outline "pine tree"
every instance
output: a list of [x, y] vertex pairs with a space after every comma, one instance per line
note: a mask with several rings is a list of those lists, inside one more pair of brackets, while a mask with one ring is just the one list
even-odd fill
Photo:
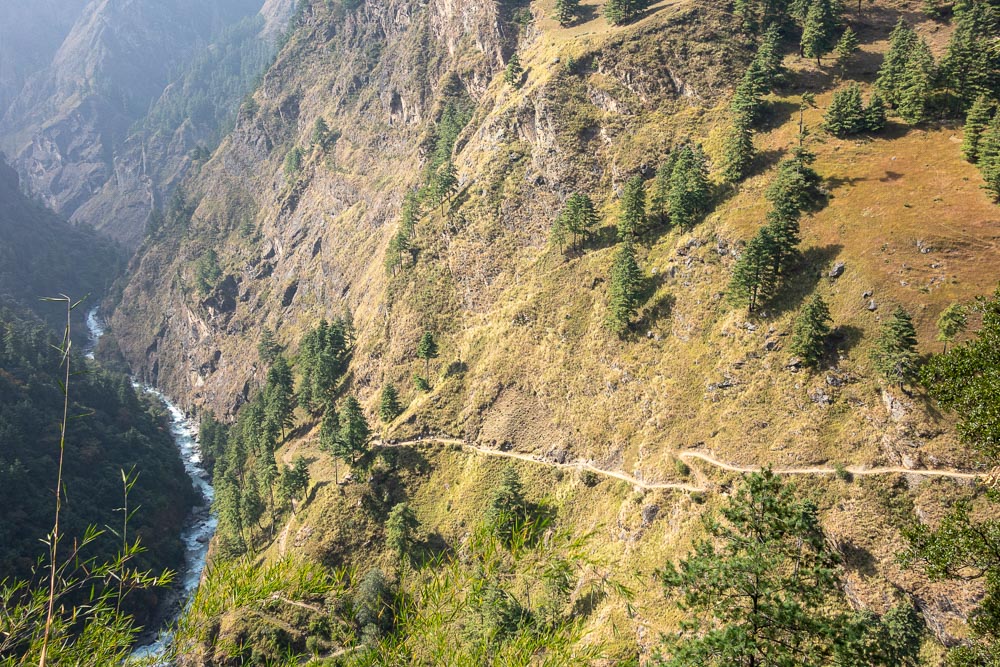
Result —
[[858, 49], [859, 43], [856, 33], [848, 26], [843, 33], [835, 48], [835, 52], [837, 56], [837, 63], [839, 67], [843, 69]]
[[832, 320], [827, 305], [820, 296], [816, 295], [805, 305], [794, 323], [790, 348], [793, 354], [797, 355], [807, 367], [817, 368], [823, 355], [826, 339], [830, 332], [829, 324]]
[[952, 303], [942, 312], [937, 321], [937, 325], [938, 333], [937, 340], [944, 343], [944, 352], [947, 352], [948, 343], [953, 342], [956, 336], [966, 329], [968, 322], [966, 309], [961, 303]]
[[617, 226], [619, 241], [633, 240], [640, 232], [646, 224], [646, 194], [644, 180], [637, 174], [626, 183], [621, 201], [621, 210]]
[[763, 97], [769, 90], [768, 74], [763, 63], [755, 58], [750, 64], [736, 88], [730, 105], [734, 116], [744, 118], [749, 125], [753, 125], [759, 121], [763, 104]]
[[906, 64], [906, 69], [900, 81], [897, 112], [905, 120], [914, 124], [922, 122], [927, 119], [927, 104], [932, 88], [934, 73], [934, 59], [929, 46], [925, 40], [920, 38], [914, 44]]
[[996, 4], [977, 0], [959, 0], [954, 6], [953, 32], [946, 51], [942, 59], [939, 78], [944, 87], [951, 91], [956, 99], [958, 110], [967, 109], [982, 95], [996, 98], [1000, 93], [1000, 65], [996, 48], [996, 36], [1000, 26], [1000, 8]]
[[606, 0], [603, 9], [603, 14], [607, 21], [613, 25], [621, 25], [628, 21], [629, 17], [628, 6], [630, 0]]
[[452, 160], [448, 159], [439, 169], [436, 173], [433, 180], [431, 190], [436, 201], [443, 207], [445, 200], [450, 202], [458, 187], [458, 177], [457, 170]]
[[966, 118], [962, 148], [963, 155], [969, 162], [976, 163], [979, 157], [979, 144], [983, 133], [988, 127], [994, 111], [995, 103], [984, 94], [976, 99]]
[[769, 296], [776, 283], [776, 277], [773, 270], [775, 244], [768, 227], [762, 227], [758, 232], [747, 244], [735, 263], [729, 287], [729, 293], [733, 299], [748, 306], [748, 311], [753, 312], [761, 301]]
[[329, 147], [330, 137], [330, 129], [327, 123], [323, 117], [318, 117], [315, 123], [311, 137], [311, 146], [325, 151]]
[[371, 431], [370, 427], [359, 403], [354, 396], [349, 396], [345, 401], [340, 412], [340, 428], [339, 443], [345, 456], [349, 456], [352, 464], [356, 459], [358, 454], [364, 454], [367, 450], [368, 441]]
[[565, 27], [569, 25], [578, 18], [580, 11], [580, 0], [556, 0], [555, 7], [555, 18], [561, 26]]
[[257, 349], [259, 359], [266, 365], [270, 366], [274, 361], [278, 354], [282, 353], [282, 348], [277, 342], [273, 331], [267, 327], [263, 327]]
[[654, 178], [650, 203], [650, 214], [655, 217], [658, 222], [663, 223], [669, 222], [669, 202], [671, 187], [671, 178], [674, 162], [672, 153], [658, 168]]
[[397, 390], [391, 383], [386, 383], [383, 388], [380, 397], [380, 402], [379, 413], [381, 421], [388, 423], [397, 418], [402, 411]]
[[788, 266], [792, 260], [798, 256], [797, 246], [800, 242], [800, 231], [799, 216], [773, 210], [768, 213], [766, 228], [771, 244], [772, 272], [775, 277], [786, 275]]
[[891, 316], [883, 325], [871, 355], [875, 369], [886, 382], [896, 383], [902, 388], [903, 384], [912, 381], [916, 378], [918, 357], [916, 351], [917, 341], [915, 329], [910, 315], [901, 307], [897, 307]]
[[860, 86], [856, 83], [851, 83], [845, 87], [835, 91], [830, 105], [825, 116], [823, 128], [829, 133], [841, 138], [863, 132], [867, 129], [866, 116]]
[[590, 197], [582, 193], [574, 193], [567, 200], [562, 212], [555, 223], [562, 229], [562, 233], [572, 235], [574, 248], [578, 248], [582, 242], [586, 241], [598, 223], [598, 218], [594, 204]]
[[916, 34], [905, 20], [901, 18], [891, 34], [889, 50], [885, 56], [876, 81], [875, 87], [882, 95], [890, 107], [895, 108], [899, 105], [901, 87], [911, 53], [917, 40]]
[[310, 480], [310, 476], [307, 459], [300, 455], [295, 457], [291, 467], [283, 466], [280, 476], [279, 487], [282, 497], [287, 501], [291, 501], [297, 498], [302, 500], [309, 486]]
[[736, 183], [743, 179], [749, 172], [754, 156], [753, 132], [746, 116], [738, 115], [734, 120], [728, 132], [723, 146], [722, 167], [721, 177], [728, 183]]
[[854, 653], [859, 638], [852, 615], [836, 611], [845, 607], [838, 572], [839, 558], [825, 538], [816, 505], [811, 501], [796, 499], [794, 486], [784, 484], [771, 470], [748, 475], [719, 513], [705, 522], [708, 533], [677, 565], [668, 563], [660, 573], [668, 596], [678, 604], [685, 618], [680, 634], [666, 641], [665, 654], [658, 664], [669, 667], [739, 667], [797, 665], [863, 664], [871, 667], [891, 664], [866, 657], [860, 661], [846, 663], [834, 658], [841, 652]]
[[762, 80], [766, 87], [766, 92], [772, 92], [775, 86], [781, 81], [785, 74], [785, 69], [783, 65], [783, 56], [781, 52], [781, 32], [777, 25], [772, 24], [764, 33], [759, 47], [754, 59], [758, 64], [763, 76]]
[[871, 95], [868, 104], [865, 108], [864, 114], [865, 118], [865, 128], [868, 132], [875, 133], [881, 131], [886, 126], [886, 107], [883, 98], [876, 89]]
[[293, 417], [295, 404], [294, 391], [294, 381], [290, 366], [283, 355], [278, 355], [269, 369], [264, 394], [266, 415], [280, 428], [282, 440], [285, 436], [285, 430], [295, 422]]
[[425, 331], [418, 343], [416, 351], [417, 358], [425, 360], [425, 378], [429, 378], [429, 361], [438, 357], [439, 351], [437, 343], [434, 338], [433, 334], [429, 331]]
[[821, 66], [821, 58], [835, 46], [834, 36], [839, 25], [839, 21], [834, 0], [812, 0], [804, 23], [801, 41], [801, 52], [804, 57], [816, 58], [817, 64]]
[[691, 229], [707, 212], [710, 194], [705, 157], [701, 150], [690, 145], [686, 145], [679, 149], [671, 175], [671, 186], [669, 200], [670, 221], [672, 226], [687, 230]]
[[255, 474], [251, 472], [247, 478], [247, 482], [244, 486], [243, 490], [241, 508], [243, 525], [249, 527], [256, 525], [260, 528], [262, 528], [260, 521], [266, 510], [266, 506], [261, 495], [258, 481]]
[[1000, 202], [1000, 111], [994, 115], [988, 128], [982, 135], [978, 147], [978, 165], [985, 181], [984, 187], [996, 201]]
[[386, 547], [396, 554], [397, 558], [402, 559], [408, 555], [416, 542], [414, 534], [419, 525], [417, 518], [413, 510], [407, 503], [403, 502], [396, 505], [391, 509], [385, 523], [385, 533]]
[[520, 62], [519, 55], [515, 52], [511, 56], [506, 66], [504, 73], [504, 82], [513, 87], [520, 87], [524, 74], [524, 70]]
[[636, 260], [634, 246], [627, 240], [620, 244], [613, 261], [610, 277], [609, 296], [609, 309], [608, 324], [610, 329], [620, 336], [625, 333], [638, 310], [642, 276]]

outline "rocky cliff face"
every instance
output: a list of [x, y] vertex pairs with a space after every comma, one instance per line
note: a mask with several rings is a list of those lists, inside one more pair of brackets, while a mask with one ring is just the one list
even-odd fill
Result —
[[[140, 148], [124, 146], [131, 129], [161, 95], [173, 75], [225, 28], [261, 9], [259, 0], [225, 0], [221, 2], [91, 0], [78, 14], [77, 20], [46, 67], [29, 77], [22, 90], [10, 103], [0, 123], [0, 144], [22, 176], [24, 187], [56, 211], [79, 222], [87, 222], [135, 246], [142, 237], [146, 217], [155, 200], [155, 186], [161, 185], [146, 168], [145, 157], [155, 157], [167, 174], [166, 185], [177, 179], [177, 160], [181, 160], [200, 137], [181, 128], [176, 135], [149, 146], [156, 155], [143, 155], [144, 140], [134, 140]], [[106, 201], [87, 205], [107, 187], [123, 202], [110, 207]], [[61, 9], [70, 16], [71, 7], [64, 5]]]

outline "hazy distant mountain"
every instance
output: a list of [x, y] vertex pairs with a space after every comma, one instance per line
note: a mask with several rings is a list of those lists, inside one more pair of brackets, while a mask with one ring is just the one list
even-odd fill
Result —
[[[77, 12], [77, 19], [47, 66], [28, 75], [24, 87], [8, 106], [0, 124], [0, 144], [21, 176], [24, 188], [67, 218], [89, 223], [132, 244], [138, 243], [161, 180], [146, 170], [145, 137], [126, 151], [125, 142], [173, 82], [183, 82], [189, 65], [201, 61], [204, 71], [218, 75], [219, 69], [204, 66], [217, 39], [230, 39], [239, 22], [255, 18], [262, 0], [92, 0]], [[180, 135], [159, 138], [154, 150], [163, 154], [157, 165], [167, 164], [219, 132], [218, 113], [188, 128], [182, 121], [167, 129]], [[91, 206], [78, 216], [76, 212], [109, 185], [124, 192], [114, 194], [115, 206]], [[237, 66], [234, 85], [222, 88], [236, 90], [237, 100], [247, 92], [240, 85], [257, 75]], [[252, 52], [248, 64], [262, 68], [266, 57], [244, 43], [251, 39], [245, 36], [243, 48]], [[264, 31], [268, 23], [258, 18], [252, 41], [272, 40]], [[123, 170], [116, 166], [116, 159], [131, 152], [139, 160], [128, 160]], [[271, 21], [281, 22], [281, 2], [268, 13]], [[68, 1], [61, 6], [67, 16], [74, 10]], [[176, 164], [169, 170], [172, 175], [184, 169]], [[31, 21], [40, 20], [37, 13], [31, 12]], [[243, 23], [241, 36], [249, 30]], [[12, 87], [18, 78], [11, 75]]]

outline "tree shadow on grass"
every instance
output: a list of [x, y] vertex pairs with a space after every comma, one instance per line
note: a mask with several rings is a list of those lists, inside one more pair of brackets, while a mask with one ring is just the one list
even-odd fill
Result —
[[816, 246], [811, 247], [802, 252], [798, 260], [785, 276], [776, 294], [764, 304], [763, 308], [776, 316], [799, 308], [807, 296], [813, 292], [823, 274], [822, 268], [836, 257], [843, 250], [843, 246], [838, 244], [831, 244], [823, 247]]
[[800, 108], [799, 104], [793, 102], [782, 100], [767, 100], [762, 109], [759, 120], [756, 124], [757, 131], [769, 131], [774, 130], [782, 126], [791, 120], [798, 112]]
[[453, 555], [454, 551], [441, 534], [437, 530], [429, 533], [415, 545], [413, 557], [413, 561], [419, 568], [423, 568], [430, 564], [441, 561]]
[[828, 337], [826, 353], [826, 360], [828, 365], [832, 366], [836, 365], [840, 354], [845, 354], [849, 352], [859, 344], [863, 337], [863, 331], [859, 328], [853, 325], [841, 324], [833, 329]]

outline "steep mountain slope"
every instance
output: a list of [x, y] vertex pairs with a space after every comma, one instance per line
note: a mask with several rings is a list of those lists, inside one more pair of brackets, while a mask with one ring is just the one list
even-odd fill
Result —
[[27, 78], [47, 66], [68, 33], [87, 0], [11, 0], [0, 5], [0, 118], [23, 87]]
[[[147, 113], [177, 71], [182, 71], [199, 49], [213, 41], [225, 28], [255, 14], [261, 7], [259, 0], [226, 0], [222, 2], [123, 2], [116, 0], [94, 0], [86, 6], [47, 67], [31, 76], [0, 122], [0, 144], [22, 176], [25, 188], [61, 214], [70, 218], [110, 180], [124, 180], [114, 163], [133, 124]], [[92, 215], [78, 219], [98, 227], [111, 225], [110, 233], [134, 245], [141, 238], [148, 211], [156, 203], [154, 195], [137, 183], [125, 192], [132, 198], [149, 199], [144, 216], [137, 214], [114, 224], [103, 216], [121, 213], [101, 208]], [[159, 158], [158, 164], [180, 159], [218, 128], [195, 123], [197, 129], [186, 131], [193, 136], [186, 138], [182, 127], [172, 126], [169, 132], [180, 131], [180, 137], [159, 138], [160, 143], [175, 141], [174, 151], [155, 150], [150, 157]], [[142, 171], [143, 163], [135, 157], [125, 160], [124, 173]], [[176, 168], [160, 167], [168, 172], [162, 180], [169, 184]], [[220, 67], [228, 64], [220, 57]]]
[[[111, 242], [99, 236], [92, 230], [73, 226], [38, 204], [29, 200], [20, 192], [17, 174], [5, 164], [0, 163], [0, 238], [4, 239], [0, 247], [0, 302], [12, 303], [31, 310], [50, 323], [54, 330], [61, 331], [65, 324], [64, 313], [40, 303], [39, 299], [66, 294], [77, 300], [92, 294], [91, 304], [96, 305], [98, 298], [104, 294], [125, 264], [124, 253]], [[76, 311], [78, 328], [81, 336], [85, 330], [82, 325], [84, 307]]]
[[[725, 493], [733, 479], [690, 453], [733, 465], [831, 469], [835, 466], [969, 469], [974, 465], [942, 417], [919, 392], [909, 396], [879, 379], [868, 357], [878, 328], [896, 304], [913, 312], [922, 353], [934, 350], [934, 322], [946, 305], [990, 292], [998, 279], [1000, 212], [981, 189], [982, 177], [960, 154], [961, 129], [946, 121], [913, 126], [896, 119], [876, 136], [842, 140], [818, 131], [834, 89], [853, 79], [868, 91], [898, 18], [912, 22], [940, 56], [952, 27], [922, 17], [915, 2], [880, 3], [846, 17], [861, 39], [861, 51], [842, 69], [797, 57], [794, 39], [786, 44], [787, 81], [767, 98], [751, 176], [737, 187], [723, 184], [718, 176], [729, 98], [755, 47], [715, 3], [660, 2], [631, 25], [609, 27], [595, 2], [585, 2], [585, 18], [566, 30], [550, 19], [554, 3], [434, 1], [422, 7], [392, 0], [380, 3], [307, 3], [293, 35], [227, 137], [134, 260], [111, 322], [134, 371], [196, 408], [231, 416], [262, 384], [266, 369], [254, 350], [265, 326], [295, 355], [303, 335], [322, 319], [351, 312], [356, 340], [345, 385], [374, 416], [384, 383], [402, 387], [406, 411], [384, 429], [391, 439], [431, 433], [555, 462], [578, 460], [641, 480], [699, 485]], [[968, 481], [889, 475], [850, 485], [844, 478], [810, 488], [848, 565], [850, 600], [883, 612], [900, 589], [915, 599], [938, 640], [951, 642], [977, 591], [950, 591], [898, 566], [901, 514], [933, 517]], [[650, 181], [672, 147], [689, 138], [702, 143], [713, 163], [712, 211], [690, 231], [653, 226], [637, 242], [643, 305], [629, 334], [620, 339], [606, 328], [609, 277], [622, 187], [636, 174]], [[534, 471], [526, 484], [537, 496], [555, 497], [568, 524], [599, 531], [602, 557], [644, 574], [688, 544], [699, 508], [696, 498], [562, 477], [556, 470]], [[768, 212], [765, 191], [798, 141], [801, 120], [823, 185], [824, 205], [802, 220], [802, 257], [775, 298], [754, 314], [725, 298], [733, 266]], [[377, 528], [366, 522], [349, 535], [353, 496], [344, 501], [309, 415], [299, 412], [302, 429], [278, 456], [307, 455], [317, 486], [307, 512], [293, 517], [271, 555], [289, 548], [323, 563], [368, 565]], [[446, 450], [423, 453], [406, 487], [424, 521], [449, 545], [458, 544], [483, 501], [482, 483], [499, 472], [484, 461]], [[384, 265], [407, 192], [424, 184], [442, 146], [458, 171], [455, 195], [423, 203], [403, 266]], [[627, 618], [611, 603], [591, 609], [587, 628], [606, 638], [618, 620], [645, 650], [678, 621], [646, 579], [639, 586], [640, 618]], [[830, 303], [835, 329], [820, 372], [807, 372], [787, 350], [795, 314], [813, 293]], [[602, 223], [583, 251], [564, 253], [547, 237], [558, 210], [573, 191], [595, 199]], [[410, 388], [425, 364], [416, 358], [417, 340], [429, 329], [442, 346], [426, 393]], [[501, 74], [516, 50], [524, 70], [521, 86], [508, 85]]]

